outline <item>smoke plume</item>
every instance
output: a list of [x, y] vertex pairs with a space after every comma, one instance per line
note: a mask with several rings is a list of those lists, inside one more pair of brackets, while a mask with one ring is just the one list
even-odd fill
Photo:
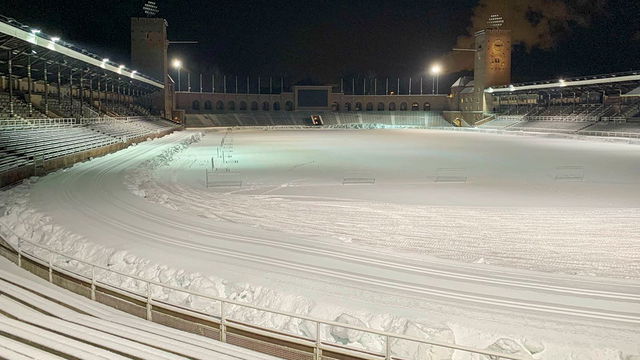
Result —
[[[547, 49], [553, 48], [559, 40], [568, 35], [572, 26], [589, 26], [592, 18], [603, 11], [606, 0], [480, 0], [478, 5], [474, 9], [470, 24], [465, 34], [457, 38], [456, 48], [474, 48], [474, 33], [485, 28], [490, 15], [499, 14], [504, 18], [505, 22], [502, 28], [512, 30], [512, 44], [521, 44], [529, 51], [534, 48]], [[473, 69], [473, 54], [466, 52], [452, 52], [442, 59], [443, 64], [446, 64], [447, 72], [454, 72]]]

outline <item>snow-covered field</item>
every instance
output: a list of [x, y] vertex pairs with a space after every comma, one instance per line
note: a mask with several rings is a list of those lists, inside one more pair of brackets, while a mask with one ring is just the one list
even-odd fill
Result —
[[[182, 132], [130, 148], [21, 185], [1, 194], [5, 216], [0, 219], [20, 234], [108, 266], [170, 284], [273, 308], [465, 345], [527, 355], [537, 359], [637, 359], [640, 348], [640, 146], [590, 141], [426, 130], [254, 130]], [[233, 316], [301, 334], [314, 334], [305, 323], [237, 310]], [[326, 328], [322, 337], [373, 350], [382, 350], [382, 339]], [[179, 294], [158, 294], [197, 308], [210, 306]], [[419, 349], [399, 342], [392, 349], [397, 355], [414, 356]], [[206, 170], [210, 171], [208, 183], [242, 181], [242, 187], [206, 187]], [[449, 352], [438, 349], [432, 359], [452, 358]], [[453, 359], [470, 359], [463, 353], [455, 353]]]

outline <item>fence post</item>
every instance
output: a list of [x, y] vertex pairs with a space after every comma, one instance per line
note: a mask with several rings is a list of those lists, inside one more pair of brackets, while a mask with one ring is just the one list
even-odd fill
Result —
[[321, 323], [319, 322], [320, 321], [316, 322], [316, 343], [315, 352], [316, 360], [321, 360], [322, 358], [321, 339], [321, 335], [320, 331], [321, 327]]
[[147, 291], [146, 310], [146, 316], [147, 320], [152, 321], [152, 314], [151, 295], [151, 283], [149, 282], [147, 282]]
[[22, 257], [21, 252], [22, 254], [21, 247], [21, 239], [22, 238], [18, 237], [18, 243], [17, 247], [18, 253], [18, 258], [17, 263], [18, 261], [18, 267], [21, 267], [22, 259]]
[[52, 271], [52, 267], [53, 253], [54, 252], [50, 251], [49, 264], [48, 263], [49, 282], [52, 282], [53, 278]]
[[387, 334], [385, 344], [386, 348], [385, 353], [385, 360], [391, 360], [391, 349], [390, 338]]
[[221, 311], [220, 334], [220, 341], [222, 342], [226, 342], [226, 331], [225, 308], [224, 306], [225, 302], [221, 301], [220, 309]]
[[95, 267], [96, 266], [92, 265], [91, 270], [91, 300], [94, 300], [94, 302], [96, 298], [95, 294], [96, 290], [95, 271]]

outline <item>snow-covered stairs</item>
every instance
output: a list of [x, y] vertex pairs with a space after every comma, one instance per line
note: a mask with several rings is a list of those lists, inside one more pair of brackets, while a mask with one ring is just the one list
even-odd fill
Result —
[[21, 359], [255, 359], [271, 360], [275, 358], [197, 335], [170, 328], [150, 322], [88, 300], [62, 289], [58, 289], [22, 275], [23, 270], [16, 267], [15, 271], [7, 271], [4, 265], [0, 270], [0, 358]]

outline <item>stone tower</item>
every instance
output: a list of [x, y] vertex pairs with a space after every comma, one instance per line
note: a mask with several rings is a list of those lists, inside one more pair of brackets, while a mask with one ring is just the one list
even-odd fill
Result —
[[485, 29], [476, 32], [475, 37], [474, 85], [475, 101], [473, 110], [486, 112], [490, 105], [490, 95], [484, 93], [484, 90], [490, 87], [511, 84], [511, 57], [512, 49], [511, 30], [500, 29], [504, 23], [501, 16], [492, 14], [488, 21]]
[[165, 19], [159, 18], [149, 18], [135, 17], [131, 19], [131, 62], [133, 67], [144, 74], [150, 76], [163, 83], [165, 87], [163, 91], [152, 100], [152, 108], [162, 114], [162, 116], [168, 119], [172, 117], [173, 105], [173, 86], [168, 77], [168, 62], [167, 53], [169, 42], [167, 38], [167, 23]]

